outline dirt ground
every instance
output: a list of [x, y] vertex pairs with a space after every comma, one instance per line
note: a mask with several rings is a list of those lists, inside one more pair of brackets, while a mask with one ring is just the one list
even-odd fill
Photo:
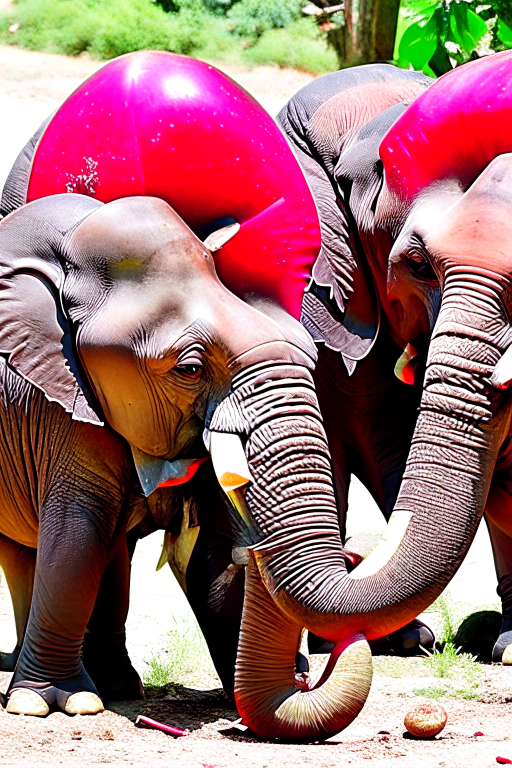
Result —
[[[489, 768], [497, 764], [496, 757], [512, 758], [512, 668], [489, 667], [480, 701], [442, 700], [449, 717], [445, 730], [433, 740], [418, 740], [408, 736], [403, 725], [404, 713], [419, 700], [411, 691], [412, 678], [395, 680], [377, 674], [367, 705], [356, 721], [340, 734], [324, 742], [312, 744], [279, 744], [263, 742], [247, 734], [241, 735], [233, 724], [238, 718], [236, 711], [226, 702], [221, 691], [200, 691], [188, 688], [169, 688], [141, 702], [112, 703], [104, 713], [93, 717], [80, 716], [70, 717], [57, 711], [42, 719], [11, 716], [0, 710], [0, 766], [53, 765], [82, 768], [104, 764], [139, 766], [174, 766], [187, 768], [301, 768], [306, 765], [324, 768], [341, 765], [362, 768], [372, 761], [381, 768], [442, 768]], [[176, 739], [160, 732], [134, 727], [134, 721], [139, 713], [169, 725], [189, 729], [188, 735]]]
[[[443, 699], [449, 722], [441, 735], [434, 740], [418, 741], [404, 735], [403, 719], [408, 709], [420, 700], [413, 692], [418, 683], [415, 660], [406, 660], [400, 677], [389, 676], [380, 662], [375, 664], [377, 669], [368, 703], [356, 721], [340, 735], [322, 743], [306, 745], [263, 743], [232, 728], [238, 716], [219, 690], [207, 691], [178, 687], [150, 692], [145, 702], [111, 703], [103, 714], [93, 717], [70, 717], [57, 711], [42, 719], [9, 716], [0, 708], [0, 766], [51, 765], [81, 768], [106, 764], [144, 766], [190, 766], [208, 768], [268, 768], [347, 765], [357, 768], [373, 760], [379, 767], [458, 768], [464, 766], [479, 768], [496, 765], [496, 757], [512, 758], [512, 669], [486, 665], [476, 699]], [[0, 186], [19, 150], [41, 122], [99, 63], [87, 57], [72, 59], [0, 46]], [[132, 659], [141, 672], [144, 660], [163, 643], [172, 615], [187, 612], [186, 602], [167, 570], [154, 573], [159, 544], [154, 536], [142, 543], [134, 558], [132, 604], [128, 625], [128, 642]], [[249, 71], [227, 66], [226, 71], [254, 94], [274, 116], [290, 96], [313, 78], [310, 74], [259, 66]], [[450, 588], [457, 599], [476, 605], [495, 602], [495, 584], [488, 538], [482, 528], [463, 566]], [[355, 483], [352, 498], [352, 527], [355, 534], [382, 526], [366, 493]], [[138, 713], [190, 730], [187, 736], [176, 739], [155, 731], [137, 729], [133, 724]], [[12, 621], [5, 586], [0, 585], [0, 647], [7, 650], [12, 643]]]

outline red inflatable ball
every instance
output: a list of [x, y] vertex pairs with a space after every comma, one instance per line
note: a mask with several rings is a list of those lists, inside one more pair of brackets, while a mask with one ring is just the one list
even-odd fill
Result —
[[411, 200], [423, 189], [433, 182], [451, 177], [457, 178], [466, 189], [492, 160], [500, 154], [512, 152], [512, 51], [506, 51], [471, 62], [444, 75], [422, 94], [395, 123], [381, 142], [380, 153], [384, 165], [387, 183], [403, 200]]
[[211, 65], [188, 57], [162, 52], [151, 51], [128, 54], [108, 63], [80, 86], [55, 113], [36, 147], [28, 188], [27, 201], [66, 191], [88, 195], [104, 202], [127, 196], [144, 195], [160, 197], [167, 201], [202, 239], [213, 230], [236, 219], [241, 225], [239, 233], [215, 255], [219, 277], [228, 288], [241, 297], [251, 294], [274, 299], [298, 319], [303, 293], [320, 247], [320, 230], [315, 204], [297, 161], [275, 122], [249, 93]]

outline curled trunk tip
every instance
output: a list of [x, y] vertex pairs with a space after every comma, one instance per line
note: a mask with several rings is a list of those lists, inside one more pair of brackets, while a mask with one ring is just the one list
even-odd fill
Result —
[[262, 583], [256, 564], [251, 557], [247, 570], [244, 608], [235, 675], [235, 695], [237, 706], [245, 724], [261, 738], [303, 741], [330, 737], [348, 726], [360, 712], [366, 701], [372, 681], [372, 660], [370, 648], [364, 635], [356, 635], [336, 646], [327, 668], [316, 686], [308, 691], [301, 691], [295, 685], [295, 654], [303, 628], [281, 612]]

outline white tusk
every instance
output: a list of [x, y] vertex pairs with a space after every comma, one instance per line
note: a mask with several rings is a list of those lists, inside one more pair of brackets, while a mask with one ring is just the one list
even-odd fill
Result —
[[402, 354], [395, 365], [394, 373], [397, 378], [404, 383], [410, 385], [414, 384], [415, 372], [416, 365], [412, 361], [417, 357], [418, 353], [414, 346], [409, 343], [405, 348]]
[[204, 240], [204, 244], [212, 253], [219, 250], [240, 231], [240, 223], [235, 222], [213, 232]]
[[505, 352], [500, 359], [494, 369], [494, 371], [490, 378], [491, 385], [499, 389], [505, 389], [512, 383], [512, 344]]
[[208, 449], [212, 459], [213, 467], [220, 485], [227, 494], [248, 484], [252, 479], [242, 443], [238, 435], [230, 433], [223, 433], [211, 431], [208, 435]]
[[348, 576], [350, 579], [359, 579], [373, 575], [383, 568], [390, 560], [397, 550], [405, 535], [407, 528], [412, 517], [412, 513], [405, 511], [397, 511], [392, 514], [382, 540], [378, 545]]

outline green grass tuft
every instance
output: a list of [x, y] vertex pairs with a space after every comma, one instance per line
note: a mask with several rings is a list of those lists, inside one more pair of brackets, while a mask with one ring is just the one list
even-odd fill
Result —
[[201, 684], [205, 679], [219, 685], [206, 643], [197, 625], [189, 621], [183, 619], [175, 622], [175, 626], [168, 634], [165, 648], [159, 654], [153, 654], [145, 663], [147, 668], [143, 676], [144, 685], [160, 688], [169, 684], [188, 685]]
[[476, 658], [466, 653], [461, 653], [452, 642], [446, 642], [442, 651], [436, 651], [428, 656], [424, 663], [433, 677], [444, 679], [444, 685], [432, 686], [426, 689], [414, 689], [415, 695], [437, 698], [441, 695], [468, 699], [477, 698], [482, 674], [482, 667], [476, 662]]

